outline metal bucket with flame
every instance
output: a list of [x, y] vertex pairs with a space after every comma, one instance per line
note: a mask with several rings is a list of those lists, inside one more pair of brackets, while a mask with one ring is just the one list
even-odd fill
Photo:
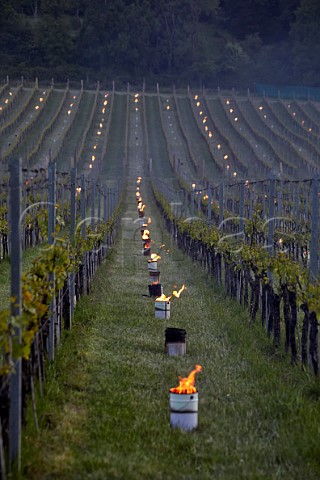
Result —
[[[155, 303], [155, 318], [165, 319], [169, 319], [170, 317], [170, 299], [166, 299], [168, 298], [163, 294], [161, 296], [156, 298]], [[162, 297], [164, 297], [166, 298], [162, 298]]]
[[195, 383], [195, 375], [203, 370], [201, 365], [195, 365], [195, 369], [191, 371], [188, 377], [179, 377], [179, 386], [170, 389], [170, 423], [173, 428], [178, 428], [185, 431], [190, 431], [197, 428], [198, 424], [198, 392], [194, 385]]
[[182, 430], [189, 431], [198, 428], [198, 393], [186, 394], [182, 394], [174, 393], [170, 392], [170, 423], [173, 428], [178, 428]]

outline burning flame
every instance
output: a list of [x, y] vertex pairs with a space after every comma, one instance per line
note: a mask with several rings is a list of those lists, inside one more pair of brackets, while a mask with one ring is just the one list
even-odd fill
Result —
[[183, 283], [183, 285], [180, 289], [179, 291], [174, 290], [173, 292], [173, 296], [176, 296], [174, 297], [179, 298], [181, 293], [186, 289], [186, 287]]
[[155, 301], [158, 302], [156, 301], [162, 302], [166, 302], [170, 300], [171, 298], [171, 296], [168, 297], [164, 294], [160, 295], [162, 296], [156, 298]]
[[[168, 297], [164, 294], [163, 293], [160, 297], [156, 298], [156, 301], [169, 301], [172, 297], [173, 296], [177, 298], [179, 298], [182, 291], [186, 289], [185, 285], [183, 285], [179, 291], [176, 291], [176, 290], [171, 293], [173, 294]], [[156, 255], [154, 254], [151, 255], [152, 258], [152, 255]]]
[[151, 255], [151, 259], [147, 261], [151, 262], [155, 262], [159, 260], [160, 258], [161, 260], [161, 256], [158, 255], [154, 253], [152, 254]]
[[150, 234], [149, 230], [144, 230], [144, 232], [142, 236], [142, 240], [149, 240], [150, 236]]
[[194, 385], [195, 383], [195, 375], [198, 373], [203, 371], [203, 369], [201, 365], [195, 365], [195, 369], [191, 371], [191, 372], [188, 377], [184, 378], [179, 376], [179, 386], [170, 389], [170, 392], [174, 393], [183, 394], [190, 394], [198, 392]]

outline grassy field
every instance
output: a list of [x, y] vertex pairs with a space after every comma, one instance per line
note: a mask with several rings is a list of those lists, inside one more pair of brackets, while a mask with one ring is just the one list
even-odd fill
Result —
[[[163, 255], [160, 266], [164, 291], [167, 295], [184, 282], [188, 287], [179, 300], [172, 300], [170, 321], [155, 319], [153, 301], [145, 296], [149, 282], [146, 258], [141, 255], [140, 233], [133, 221], [136, 217], [135, 189], [132, 181], [127, 193], [121, 231], [108, 259], [99, 270], [95, 278], [91, 294], [81, 299], [76, 309], [73, 331], [67, 334], [56, 363], [49, 371], [45, 397], [37, 403], [41, 429], [38, 434], [33, 430], [31, 412], [23, 436], [22, 479], [109, 479], [245, 479], [318, 479], [320, 475], [320, 385], [306, 373], [289, 365], [289, 359], [281, 355], [268, 340], [258, 324], [249, 326], [248, 312], [226, 298], [224, 292], [216, 288], [205, 272], [175, 248], [153, 206], [150, 192], [143, 190], [143, 197], [149, 207], [147, 212], [152, 218], [150, 230], [155, 246], [164, 243], [169, 252]], [[197, 378], [199, 394], [199, 429], [188, 433], [171, 429], [169, 411], [169, 389], [177, 384], [178, 375], [186, 376], [197, 362], [205, 369]], [[168, 325], [187, 329], [187, 355], [183, 357], [167, 357], [164, 352], [164, 330]]]

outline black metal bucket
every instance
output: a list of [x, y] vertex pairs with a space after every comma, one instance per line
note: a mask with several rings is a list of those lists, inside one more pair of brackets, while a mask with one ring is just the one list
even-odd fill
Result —
[[152, 297], [159, 297], [161, 296], [163, 292], [163, 288], [161, 284], [159, 283], [155, 284], [152, 284], [148, 286], [149, 290], [149, 295]]
[[172, 327], [168, 327], [165, 331], [165, 346], [166, 352], [169, 356], [186, 355], [186, 330], [184, 329], [176, 328]]

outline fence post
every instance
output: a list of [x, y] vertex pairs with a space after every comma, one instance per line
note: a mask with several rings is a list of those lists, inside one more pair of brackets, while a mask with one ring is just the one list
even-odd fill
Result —
[[91, 185], [91, 226], [93, 232], [95, 225], [95, 184], [93, 172], [92, 170]]
[[239, 225], [239, 233], [241, 234], [241, 238], [243, 237], [244, 233], [244, 202], [245, 186], [244, 182], [241, 182], [239, 186], [240, 188], [240, 196], [239, 215], [240, 220]]
[[103, 216], [104, 222], [107, 222], [108, 217], [107, 208], [107, 186], [108, 185], [104, 184], [104, 188], [103, 207]]
[[296, 187], [295, 196], [295, 215], [296, 229], [296, 233], [298, 232], [299, 222], [299, 186]]
[[318, 188], [318, 179], [314, 178], [312, 181], [312, 206], [311, 229], [310, 254], [310, 278], [312, 282], [316, 281], [318, 274], [318, 241], [319, 227], [318, 223], [319, 213]]
[[208, 190], [208, 205], [207, 218], [209, 224], [211, 222], [212, 212], [211, 208], [212, 194], [211, 187], [209, 187]]
[[[72, 247], [74, 244], [75, 227], [76, 219], [76, 180], [77, 170], [74, 166], [71, 171], [71, 185], [70, 196], [71, 194], [70, 202], [70, 206], [71, 210], [70, 215], [70, 240]], [[70, 272], [70, 312], [71, 310], [70, 324], [69, 328], [71, 328], [71, 324], [74, 312], [74, 307], [75, 285], [75, 276], [74, 272]]]
[[279, 227], [280, 228], [282, 224], [281, 218], [280, 218], [282, 215], [282, 191], [279, 191], [277, 197], [277, 217], [279, 217], [277, 220], [277, 227]]
[[193, 186], [191, 193], [191, 217], [194, 217], [194, 209], [195, 195], [195, 191]]
[[109, 220], [111, 216], [111, 189], [109, 186], [107, 189], [107, 220]]
[[[55, 241], [54, 236], [56, 221], [56, 213], [55, 209], [56, 205], [56, 166], [55, 162], [51, 162], [48, 167], [48, 243], [53, 246]], [[55, 355], [55, 295], [51, 301], [50, 308], [49, 337], [48, 348], [49, 359], [53, 362]], [[55, 280], [54, 273], [49, 275], [49, 281], [54, 285]]]
[[[81, 233], [83, 238], [86, 239], [86, 221], [85, 223], [86, 215], [86, 187], [85, 178], [83, 174], [81, 176], [81, 222], [82, 220]], [[87, 291], [87, 252], [84, 252], [83, 261], [83, 289], [82, 293], [86, 293]]]
[[270, 179], [269, 186], [269, 199], [268, 220], [268, 233], [267, 242], [268, 240], [267, 249], [268, 251], [271, 256], [273, 255], [274, 225], [274, 215], [275, 207], [274, 203], [275, 189], [275, 178], [273, 175]]
[[[11, 303], [11, 315], [14, 317], [19, 317], [21, 313], [21, 299], [22, 295], [21, 290], [22, 257], [21, 238], [21, 226], [20, 222], [21, 216], [21, 184], [22, 180], [21, 165], [21, 159], [15, 160], [10, 163], [10, 178], [9, 182], [10, 190], [11, 233], [11, 248], [10, 263], [11, 285], [11, 298], [15, 298]], [[14, 369], [10, 378], [9, 390], [10, 394], [9, 428], [9, 467], [11, 471], [14, 462], [17, 464], [19, 472], [21, 467], [21, 427], [22, 405], [22, 362], [21, 358], [15, 362]], [[17, 325], [14, 329], [14, 337], [21, 343], [21, 330]]]
[[184, 197], [184, 215], [187, 219], [188, 215], [188, 192], [189, 191], [185, 190]]
[[201, 208], [201, 190], [198, 190], [197, 193], [198, 197], [197, 195], [197, 212], [198, 216], [200, 216]]
[[86, 214], [86, 193], [85, 178], [83, 174], [81, 176], [81, 221], [82, 219], [81, 231], [83, 238], [86, 238], [86, 226], [85, 222]]
[[223, 208], [224, 210], [224, 184], [222, 183], [220, 184], [219, 193], [219, 226], [222, 224], [224, 215]]
[[98, 222], [100, 225], [101, 221], [101, 185], [102, 184], [98, 183], [97, 188], [98, 204]]
[[[268, 221], [268, 229], [267, 246], [267, 250], [272, 257], [274, 248], [273, 249], [274, 231], [274, 216], [275, 206], [274, 202], [275, 190], [275, 177], [271, 175], [269, 183], [269, 198]], [[268, 307], [266, 317], [266, 331], [269, 336], [270, 334], [270, 317], [271, 313]], [[271, 287], [272, 283], [272, 274], [270, 270], [268, 270], [267, 275]], [[267, 298], [272, 293], [268, 291]], [[267, 304], [268, 306], [268, 299]]]

